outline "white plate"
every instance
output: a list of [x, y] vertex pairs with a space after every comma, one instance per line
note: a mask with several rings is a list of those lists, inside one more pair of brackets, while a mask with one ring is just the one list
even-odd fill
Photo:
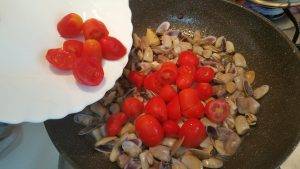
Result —
[[[128, 60], [128, 54], [132, 44], [132, 40], [131, 36], [132, 32], [131, 13], [128, 0], [115, 0], [111, 1], [105, 0], [13, 0], [1, 0], [0, 3], [0, 121], [9, 123], [32, 122], [40, 122], [49, 119], [56, 119], [61, 118], [69, 114], [80, 111], [86, 106], [102, 98], [106, 91], [113, 87], [114, 83], [121, 75], [124, 67]], [[111, 36], [117, 37], [127, 48], [127, 53], [125, 57], [117, 61], [104, 61], [103, 65], [105, 76], [104, 80], [99, 86], [91, 87], [77, 84], [71, 72], [66, 73], [53, 69], [44, 58], [47, 49], [60, 47], [65, 39], [60, 38], [56, 29], [56, 25], [60, 18], [71, 11], [80, 14], [85, 19], [93, 17], [99, 19], [105, 23], [109, 31]]]

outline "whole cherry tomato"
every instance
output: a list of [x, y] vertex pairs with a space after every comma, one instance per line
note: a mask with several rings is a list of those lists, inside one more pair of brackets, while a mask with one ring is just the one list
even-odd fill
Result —
[[217, 100], [213, 100], [207, 103], [205, 107], [205, 114], [209, 120], [216, 123], [220, 123], [222, 122], [228, 117], [230, 109], [229, 104], [223, 99], [215, 99]]
[[177, 63], [180, 66], [186, 65], [187, 66], [198, 67], [199, 61], [199, 59], [198, 59], [196, 54], [191, 51], [184, 51], [180, 53], [179, 56]]
[[177, 122], [179, 119], [180, 121], [181, 116], [181, 112], [180, 107], [179, 98], [177, 94], [167, 105], [167, 107], [168, 119], [173, 120]]
[[178, 76], [189, 74], [190, 74], [194, 77], [196, 71], [196, 67], [192, 66], [188, 66], [184, 65], [182, 67], [181, 65], [178, 69]]
[[121, 131], [122, 127], [127, 121], [127, 116], [123, 113], [116, 113], [118, 114], [114, 114], [109, 117], [106, 124], [105, 129], [106, 127], [106, 132], [108, 136], [115, 136]]
[[89, 39], [87, 40], [83, 43], [82, 56], [85, 57], [92, 57], [97, 58], [101, 63], [102, 57], [102, 51], [101, 46], [99, 42], [93, 39]]
[[105, 59], [110, 60], [116, 60], [121, 58], [125, 55], [127, 50], [126, 49], [124, 45], [117, 39], [113, 37], [106, 36], [106, 37], [101, 38], [99, 42], [100, 42], [102, 48], [103, 56]]
[[50, 63], [55, 67], [59, 69], [66, 70], [71, 70], [73, 67], [74, 62], [76, 57], [75, 55], [71, 53], [66, 51], [59, 48], [55, 49], [50, 49], [47, 51], [46, 58], [48, 61]]
[[139, 100], [138, 99], [133, 97], [130, 97], [125, 99], [122, 105], [122, 110], [127, 116], [127, 117], [131, 118], [135, 118], [143, 111], [144, 107], [143, 103]]
[[186, 110], [182, 112], [182, 115], [188, 118], [200, 118], [204, 116], [204, 107], [202, 103], [200, 101], [199, 103]]
[[163, 125], [164, 132], [166, 137], [177, 137], [178, 135], [179, 130], [180, 128], [177, 123], [171, 120], [168, 120], [164, 122]]
[[83, 46], [83, 43], [81, 41], [75, 40], [66, 40], [63, 44], [63, 50], [65, 50], [66, 51], [74, 54], [78, 57], [82, 56], [81, 55], [82, 50]]
[[136, 71], [131, 71], [128, 76], [129, 81], [135, 86], [139, 88], [141, 88], [143, 85], [144, 80], [145, 76], [144, 74]]
[[153, 97], [152, 97], [148, 102], [145, 107], [145, 113], [150, 114], [154, 117], [158, 119], [159, 121], [163, 122], [167, 120], [167, 110], [166, 105], [164, 101], [161, 97], [157, 96]]
[[158, 81], [157, 74], [156, 72], [152, 72], [148, 74], [144, 79], [143, 85], [145, 89], [147, 89], [152, 91], [158, 94], [161, 87], [161, 83]]
[[104, 37], [108, 36], [109, 33], [104, 23], [94, 18], [93, 18], [86, 20], [83, 24], [82, 31], [83, 29], [83, 34], [86, 40], [89, 39], [94, 39], [98, 41]]
[[212, 68], [208, 67], [202, 67], [198, 68], [198, 69], [195, 74], [195, 79], [197, 82], [204, 83], [208, 83], [212, 81], [214, 77], [214, 70]]
[[70, 38], [75, 37], [79, 35], [80, 35], [82, 28], [83, 24], [83, 20], [82, 19], [79, 15], [74, 13], [70, 13], [65, 16], [59, 21], [57, 25], [57, 29], [60, 35], [65, 38]]
[[144, 144], [150, 147], [153, 146], [160, 144], [164, 136], [164, 131], [162, 127], [157, 119], [151, 115], [147, 114], [141, 114], [135, 121], [135, 129], [138, 136], [142, 141]]
[[82, 58], [77, 58], [74, 64], [73, 69], [73, 74], [75, 78], [79, 83], [92, 86], [95, 86], [101, 83], [103, 79], [104, 75], [104, 72], [102, 67], [98, 60], [96, 58], [88, 57], [80, 57]]
[[161, 83], [164, 84], [171, 84], [175, 82], [177, 77], [177, 67], [174, 63], [168, 62], [164, 62], [166, 63], [163, 63], [161, 67], [158, 71], [158, 77]]
[[197, 104], [199, 104], [200, 101], [197, 94], [196, 90], [191, 88], [187, 88], [189, 89], [184, 89], [181, 91], [180, 91], [179, 95], [179, 99], [181, 110], [181, 111], [185, 111], [189, 109]]
[[206, 133], [204, 125], [202, 124], [200, 120], [193, 118], [189, 119], [182, 125], [182, 126], [179, 131], [179, 136], [180, 138], [184, 137], [183, 146], [184, 146], [188, 148], [194, 148], [199, 146], [202, 141], [206, 138]]
[[159, 96], [164, 99], [164, 101], [168, 102], [172, 100], [177, 94], [176, 90], [170, 85], [166, 85], [164, 86], [160, 89]]
[[193, 76], [190, 74], [186, 74], [184, 75], [179, 75], [176, 81], [176, 84], [179, 89], [183, 89], [190, 88], [192, 86], [193, 82]]
[[195, 88], [197, 92], [200, 99], [201, 100], [205, 100], [211, 97], [213, 93], [213, 91], [212, 86], [208, 83], [198, 83]]

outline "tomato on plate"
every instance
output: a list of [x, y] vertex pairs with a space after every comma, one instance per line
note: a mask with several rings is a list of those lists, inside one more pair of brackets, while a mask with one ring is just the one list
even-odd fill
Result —
[[104, 23], [94, 18], [93, 18], [86, 20], [83, 24], [82, 31], [83, 29], [83, 34], [86, 40], [89, 39], [94, 39], [98, 41], [104, 37], [108, 36], [109, 33]]
[[74, 64], [73, 69], [73, 74], [75, 78], [79, 83], [92, 86], [95, 86], [101, 83], [103, 79], [104, 75], [104, 72], [102, 67], [98, 60], [96, 58], [88, 57], [80, 57], [82, 58], [77, 58]]
[[148, 102], [145, 107], [145, 113], [148, 114], [149, 114], [156, 118], [161, 122], [163, 122], [167, 120], [167, 110], [166, 105], [164, 101], [161, 97], [157, 96], [153, 97], [148, 101]]
[[151, 115], [149, 114], [141, 114], [135, 121], [135, 129], [138, 136], [142, 141], [144, 144], [150, 147], [153, 146], [160, 144], [164, 137], [164, 131], [161, 125], [157, 119]]
[[178, 76], [189, 74], [190, 74], [194, 77], [196, 71], [196, 67], [192, 66], [182, 65], [184, 66], [180, 66], [178, 69]]
[[197, 82], [204, 83], [208, 83], [212, 81], [214, 77], [214, 70], [212, 68], [208, 67], [202, 67], [198, 68], [195, 74], [195, 79]]
[[178, 59], [177, 64], [180, 66], [185, 66], [183, 65], [187, 66], [198, 67], [199, 63], [199, 59], [198, 59], [196, 54], [191, 51], [184, 51], [180, 53]]
[[55, 49], [50, 49], [47, 51], [46, 58], [50, 64], [59, 69], [66, 70], [71, 70], [73, 67], [74, 62], [76, 57], [75, 55], [71, 53], [66, 51], [59, 48]]
[[181, 111], [185, 111], [194, 106], [197, 104], [199, 104], [200, 101], [197, 94], [196, 90], [191, 88], [187, 88], [189, 89], [183, 89], [183, 90], [179, 92], [179, 99], [181, 110]]
[[181, 116], [181, 112], [180, 107], [179, 98], [177, 94], [167, 105], [167, 107], [168, 119], [173, 120], [177, 122], [179, 119], [180, 121]]
[[87, 40], [83, 43], [82, 56], [85, 57], [92, 57], [97, 58], [100, 63], [102, 59], [102, 50], [101, 46], [99, 42], [93, 39], [89, 39]]
[[177, 94], [176, 90], [170, 85], [166, 85], [164, 86], [160, 89], [159, 96], [164, 99], [164, 101], [168, 102], [172, 100]]
[[116, 113], [118, 114], [113, 114], [108, 118], [105, 129], [106, 129], [107, 136], [115, 136], [121, 131], [122, 127], [127, 121], [127, 116], [123, 113]]
[[188, 118], [200, 118], [204, 116], [204, 107], [202, 103], [200, 102], [197, 104], [196, 104], [190, 108], [182, 112], [182, 115]]
[[135, 118], [143, 111], [144, 107], [143, 103], [139, 100], [138, 99], [133, 97], [130, 97], [125, 99], [122, 105], [122, 110], [127, 116], [127, 117], [131, 118]]
[[138, 88], [141, 88], [143, 85], [144, 80], [145, 76], [143, 73], [136, 71], [131, 71], [128, 75], [128, 79], [130, 82], [131, 83]]
[[81, 55], [82, 50], [83, 46], [83, 43], [81, 41], [75, 40], [66, 40], [63, 44], [63, 50], [65, 50], [66, 51], [74, 54], [78, 57], [82, 56]]
[[157, 73], [156, 72], [152, 72], [148, 74], [144, 79], [143, 85], [145, 89], [151, 90], [152, 91], [157, 94], [158, 94], [161, 87], [161, 83], [159, 81], [157, 77]]
[[166, 137], [177, 137], [178, 135], [179, 130], [180, 128], [177, 123], [171, 120], [168, 120], [164, 122], [163, 125], [164, 132]]
[[229, 115], [230, 108], [228, 103], [223, 99], [215, 99], [217, 100], [213, 100], [207, 103], [205, 107], [205, 114], [209, 120], [210, 120], [215, 123], [222, 123]]
[[168, 62], [164, 62], [161, 67], [158, 71], [158, 77], [161, 83], [164, 84], [172, 84], [176, 81], [177, 75], [177, 67], [174, 63]]
[[206, 138], [206, 132], [205, 127], [200, 120], [193, 118], [189, 119], [182, 125], [182, 126], [179, 131], [179, 136], [180, 138], [184, 137], [183, 146], [187, 147], [188, 148], [194, 148], [199, 146], [202, 141]]
[[212, 86], [208, 83], [198, 83], [195, 88], [198, 94], [200, 100], [205, 100], [211, 97], [213, 93], [213, 91]]
[[183, 89], [190, 88], [192, 86], [193, 82], [193, 75], [189, 74], [184, 74], [186, 75], [179, 75], [176, 81], [176, 84], [179, 89]]
[[100, 42], [102, 48], [103, 56], [105, 59], [110, 60], [116, 60], [121, 58], [125, 55], [127, 50], [126, 49], [124, 45], [117, 39], [113, 37], [106, 36], [106, 37], [101, 38], [99, 42]]
[[80, 35], [81, 31], [82, 31], [83, 21], [81, 17], [77, 14], [73, 13], [71, 13], [66, 15], [58, 22], [57, 27], [57, 29], [60, 35], [65, 38], [70, 38], [75, 37], [79, 35]]

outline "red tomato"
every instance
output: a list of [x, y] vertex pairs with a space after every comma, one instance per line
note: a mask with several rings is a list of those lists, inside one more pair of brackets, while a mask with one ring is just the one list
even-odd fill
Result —
[[211, 97], [213, 93], [213, 91], [212, 86], [208, 83], [198, 83], [196, 87], [195, 88], [197, 92], [200, 99], [201, 100], [205, 100]]
[[183, 65], [184, 66], [180, 66], [178, 69], [178, 76], [189, 74], [190, 74], [194, 77], [196, 70], [197, 69], [193, 66], [189, 66]]
[[198, 69], [195, 74], [195, 79], [197, 82], [204, 83], [208, 83], [213, 80], [214, 76], [214, 70], [212, 68], [208, 67], [202, 67], [198, 68]]
[[199, 59], [198, 59], [196, 54], [191, 51], [184, 51], [180, 53], [179, 56], [177, 63], [180, 66], [186, 65], [187, 66], [198, 67], [199, 61]]
[[200, 120], [193, 118], [189, 119], [182, 125], [182, 126], [179, 131], [179, 136], [180, 138], [184, 137], [183, 146], [184, 146], [188, 148], [194, 148], [199, 146], [202, 141], [206, 138], [206, 133], [204, 125], [202, 124]]
[[83, 34], [86, 40], [87, 39], [94, 39], [98, 41], [104, 37], [108, 36], [109, 33], [105, 25], [105, 24], [98, 20], [93, 18], [86, 20], [83, 24], [82, 31], [83, 29]]
[[82, 57], [81, 58], [77, 58], [74, 64], [73, 69], [73, 74], [75, 78], [79, 83], [92, 86], [96, 86], [96, 85], [100, 84], [103, 79], [104, 75], [103, 69], [101, 65], [97, 59], [96, 58], [92, 58]]
[[171, 120], [168, 120], [164, 122], [163, 125], [164, 132], [166, 137], [177, 137], [178, 135], [179, 130], [180, 128], [177, 123]]
[[144, 83], [143, 81], [144, 88], [152, 91], [156, 93], [159, 93], [160, 87], [161, 89], [161, 84], [158, 80], [157, 78], [157, 74], [155, 72], [151, 72], [153, 73], [149, 73], [144, 79]]
[[89, 39], [87, 40], [83, 43], [82, 56], [85, 57], [92, 57], [97, 58], [101, 63], [102, 57], [102, 51], [101, 46], [99, 42], [93, 39]]
[[139, 88], [140, 88], [142, 87], [145, 76], [144, 74], [136, 71], [131, 71], [128, 76], [129, 81], [135, 86]]
[[135, 118], [141, 113], [142, 113], [144, 106], [142, 102], [136, 98], [132, 97], [130, 97], [125, 99], [122, 105], [122, 110], [127, 116], [127, 117], [131, 118]]
[[196, 90], [191, 88], [187, 88], [189, 89], [183, 89], [179, 94], [179, 101], [180, 103], [181, 111], [185, 111], [189, 109], [197, 104], [199, 104], [200, 101], [197, 94]]
[[164, 101], [161, 97], [157, 96], [153, 97], [148, 101], [148, 102], [145, 107], [145, 113], [150, 114], [154, 117], [158, 119], [158, 120], [162, 122], [167, 120], [167, 110], [166, 105]]
[[126, 49], [124, 45], [117, 39], [113, 37], [107, 37], [109, 36], [105, 37], [104, 37], [101, 39], [100, 40], [101, 48], [102, 46], [103, 57], [108, 60], [116, 60], [121, 58], [125, 55], [127, 50]]
[[164, 86], [160, 89], [159, 96], [164, 99], [164, 101], [168, 102], [172, 100], [177, 94], [176, 90], [170, 85], [166, 85]]
[[228, 116], [229, 114], [230, 108], [227, 102], [223, 99], [216, 99], [218, 100], [213, 100], [207, 103], [205, 107], [205, 114], [209, 120], [213, 121], [211, 122], [219, 123], [223, 122]]
[[60, 35], [65, 38], [70, 38], [75, 37], [79, 35], [80, 35], [82, 28], [83, 24], [83, 20], [82, 19], [79, 15], [74, 13], [70, 13], [65, 16], [59, 21], [57, 25], [57, 29]]
[[153, 146], [160, 144], [164, 136], [164, 131], [158, 120], [151, 115], [147, 114], [142, 114], [144, 115], [140, 115], [135, 121], [135, 129], [138, 136], [143, 142], [146, 145], [150, 147]]
[[192, 86], [193, 82], [193, 76], [190, 74], [184, 74], [186, 75], [182, 75], [178, 76], [177, 81], [176, 79], [176, 84], [179, 89], [183, 89], [190, 88]]
[[177, 95], [168, 103], [167, 107], [168, 119], [172, 120], [177, 121], [181, 118], [181, 113], [179, 99], [178, 95]]
[[122, 127], [127, 121], [127, 116], [123, 113], [116, 113], [118, 114], [114, 114], [109, 117], [106, 124], [106, 132], [108, 136], [115, 136], [121, 131]]
[[83, 43], [81, 41], [75, 40], [66, 40], [63, 44], [63, 50], [65, 50], [66, 51], [74, 54], [78, 57], [82, 56], [81, 55], [82, 50], [83, 46]]
[[164, 84], [171, 84], [175, 82], [177, 77], [177, 67], [174, 63], [168, 62], [164, 62], [166, 63], [163, 63], [161, 67], [158, 71], [158, 77], [161, 83]]
[[70, 53], [59, 48], [55, 49], [50, 49], [47, 51], [46, 58], [48, 61], [50, 63], [55, 67], [59, 69], [66, 70], [70, 70], [74, 67], [73, 66], [76, 56], [74, 54]]
[[204, 116], [204, 107], [202, 103], [200, 101], [199, 103], [186, 110], [182, 112], [182, 115], [188, 118], [200, 118]]

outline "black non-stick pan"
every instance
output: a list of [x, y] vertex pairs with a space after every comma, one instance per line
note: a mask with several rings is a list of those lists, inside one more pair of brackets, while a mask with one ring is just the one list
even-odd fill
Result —
[[[133, 15], [132, 20], [135, 32], [141, 35], [144, 34], [147, 27], [157, 28], [158, 24], [164, 21], [169, 21], [173, 27], [188, 30], [193, 30], [198, 29], [202, 30], [207, 34], [211, 34], [219, 36], [223, 35], [235, 44], [237, 50], [245, 55], [250, 67], [256, 70], [256, 85], [260, 85], [267, 84], [271, 86], [269, 93], [260, 102], [262, 105], [258, 115], [258, 122], [255, 128], [251, 129], [250, 134], [245, 137], [237, 153], [225, 163], [224, 168], [229, 169], [273, 169], [279, 166], [289, 155], [298, 143], [300, 135], [300, 56], [298, 51], [288, 38], [277, 29], [272, 26], [270, 22], [258, 15], [234, 4], [219, 0], [131, 0], [130, 5]], [[93, 148], [94, 141], [78, 135], [77, 134], [81, 127], [75, 124], [71, 115], [61, 120], [52, 120], [45, 122], [46, 127], [50, 137], [60, 153], [66, 159], [76, 168], [87, 169], [100, 169], [117, 168], [116, 164], [112, 164], [103, 154], [96, 152]]]

